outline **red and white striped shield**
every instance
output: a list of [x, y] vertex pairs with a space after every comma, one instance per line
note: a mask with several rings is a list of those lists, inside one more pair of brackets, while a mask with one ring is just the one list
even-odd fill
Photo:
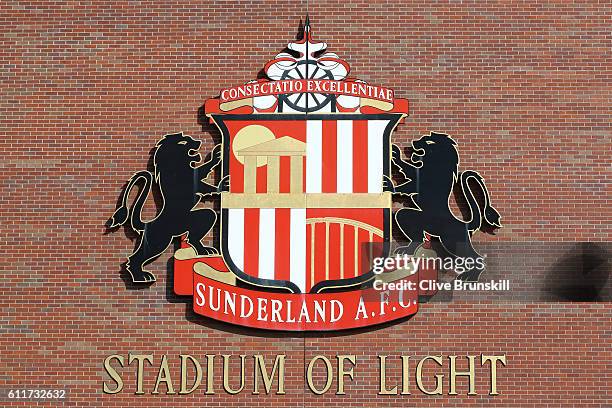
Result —
[[223, 133], [223, 176], [230, 175], [230, 191], [222, 194], [222, 253], [229, 268], [241, 279], [255, 285], [288, 289], [295, 293], [315, 293], [325, 289], [353, 286], [360, 283], [370, 272], [366, 258], [373, 242], [388, 242], [391, 231], [391, 194], [383, 191], [383, 175], [390, 176], [390, 136], [392, 130], [401, 118], [401, 114], [386, 113], [382, 114], [354, 114], [220, 115], [213, 118]]
[[384, 190], [383, 177], [390, 177], [391, 156], [390, 141], [392, 129], [408, 115], [408, 100], [395, 97], [392, 89], [348, 77], [350, 65], [334, 53], [327, 51], [327, 44], [313, 40], [310, 24], [306, 18], [300, 40], [293, 41], [264, 67], [262, 78], [221, 90], [218, 97], [206, 100], [203, 113], [219, 129], [223, 138], [221, 198], [220, 255], [198, 255], [186, 240], [182, 243], [184, 251], [175, 253], [174, 289], [177, 294], [194, 296], [193, 308], [196, 313], [222, 321], [260, 329], [303, 331], [337, 330], [369, 326], [416, 314], [418, 291], [406, 284], [415, 285], [418, 277], [411, 268], [387, 270], [380, 281], [397, 282], [402, 289], [384, 293], [376, 289], [371, 257], [387, 257], [391, 238], [392, 193]]

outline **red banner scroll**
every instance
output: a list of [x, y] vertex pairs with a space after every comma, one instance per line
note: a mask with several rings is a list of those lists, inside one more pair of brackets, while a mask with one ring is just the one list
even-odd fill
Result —
[[[387, 322], [416, 314], [418, 307], [418, 272], [394, 281], [395, 288], [404, 286], [403, 290], [389, 290], [383, 291], [372, 288], [342, 292], [315, 294], [297, 294], [273, 292], [261, 288], [242, 285], [228, 269], [220, 256], [179, 260], [175, 260], [174, 275], [174, 289], [177, 294], [193, 296], [193, 308], [194, 312], [220, 321], [253, 328], [286, 331], [331, 331], [369, 326]], [[412, 281], [412, 289], [407, 288]]]

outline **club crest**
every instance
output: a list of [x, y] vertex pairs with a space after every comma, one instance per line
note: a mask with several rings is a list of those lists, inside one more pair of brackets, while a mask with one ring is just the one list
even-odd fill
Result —
[[[408, 317], [417, 312], [419, 299], [434, 294], [419, 289], [418, 281], [437, 273], [424, 267], [388, 266], [374, 270], [375, 260], [405, 253], [411, 257], [435, 256], [440, 250], [456, 257], [480, 257], [471, 244], [471, 235], [484, 225], [500, 228], [500, 216], [494, 209], [482, 177], [474, 171], [459, 172], [459, 158], [455, 140], [444, 134], [434, 132], [415, 141], [407, 153], [391, 143], [392, 132], [408, 115], [408, 100], [395, 97], [393, 90], [349, 77], [350, 64], [327, 50], [327, 44], [315, 41], [307, 18], [301, 39], [292, 43], [264, 67], [265, 78], [220, 91], [219, 97], [207, 100], [204, 107], [206, 117], [221, 133], [222, 143], [214, 148], [208, 160], [198, 167], [200, 142], [183, 134], [167, 134], [156, 144], [153, 172], [139, 171], [128, 182], [115, 212], [106, 225], [111, 229], [123, 224], [140, 234], [140, 245], [128, 258], [126, 268], [134, 282], [153, 282], [156, 278], [145, 268], [179, 238], [181, 248], [174, 253], [174, 293], [193, 297], [193, 312], [226, 322], [261, 329], [292, 331], [329, 331], [369, 326]], [[152, 185], [159, 187], [164, 203], [154, 220], [144, 223], [139, 215]], [[454, 189], [461, 190], [472, 216], [465, 221], [452, 215], [448, 202]], [[412, 198], [413, 205], [393, 212], [393, 199], [402, 195]], [[201, 199], [219, 200], [220, 211], [196, 208]], [[204, 245], [206, 235], [213, 231], [219, 238], [219, 248]], [[397, 227], [407, 240], [403, 246], [392, 241], [392, 230]], [[457, 279], [476, 280], [482, 270], [470, 269]], [[375, 283], [383, 281], [404, 289], [380, 291]], [[142, 188], [132, 204], [127, 200], [134, 185]], [[218, 168], [217, 184], [205, 181]], [[404, 178], [393, 181], [393, 168]]]

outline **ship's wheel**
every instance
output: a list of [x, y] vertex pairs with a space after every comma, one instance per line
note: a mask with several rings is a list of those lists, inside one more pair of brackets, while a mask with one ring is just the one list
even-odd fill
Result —
[[[285, 94], [279, 95], [279, 101], [284, 105], [288, 106], [292, 109], [301, 112], [317, 111], [322, 108], [335, 99], [333, 94], [310, 93], [305, 93]], [[323, 69], [318, 66], [316, 61], [310, 60], [303, 60], [298, 62], [296, 66], [290, 70], [285, 71], [281, 76], [281, 80], [304, 79], [334, 79], [330, 71]]]

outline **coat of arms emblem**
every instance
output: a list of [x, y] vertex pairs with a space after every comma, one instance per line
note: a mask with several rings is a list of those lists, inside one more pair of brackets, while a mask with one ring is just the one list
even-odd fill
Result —
[[[174, 255], [174, 289], [178, 295], [192, 295], [194, 312], [220, 320], [251, 327], [278, 330], [334, 330], [368, 326], [409, 316], [417, 312], [418, 289], [378, 292], [372, 288], [373, 281], [380, 278], [372, 269], [372, 259], [389, 256], [393, 222], [392, 198], [395, 193], [411, 194], [392, 184], [392, 165], [419, 167], [416, 163], [402, 161], [401, 154], [391, 143], [392, 131], [408, 116], [408, 100], [396, 98], [393, 90], [349, 77], [349, 64], [328, 50], [325, 43], [315, 41], [307, 18], [301, 40], [293, 42], [264, 67], [265, 78], [221, 91], [219, 97], [207, 100], [204, 107], [206, 117], [220, 130], [222, 142], [203, 166], [191, 167], [183, 181], [193, 186], [185, 193], [164, 194], [164, 185], [160, 185], [167, 207], [178, 200], [189, 203], [180, 216], [158, 217], [168, 233], [161, 239], [143, 239], [144, 245], [159, 241], [155, 250], [141, 247], [129, 259], [127, 267], [135, 281], [151, 281], [155, 278], [142, 268], [166, 249], [173, 237], [182, 237], [181, 247]], [[121, 206], [110, 221], [109, 227], [125, 223], [131, 217], [133, 227], [147, 233], [145, 226], [124, 201], [130, 187], [140, 179], [150, 185], [155, 177], [140, 172], [130, 181]], [[160, 150], [168, 143], [186, 147], [165, 157], [168, 162], [180, 161], [178, 155], [195, 156], [200, 144], [183, 134], [167, 135], [158, 145]], [[382, 274], [387, 282], [416, 282], [419, 278], [416, 270], [391, 270]], [[207, 195], [220, 198], [220, 213], [193, 210], [194, 202]], [[201, 240], [217, 220], [220, 248], [204, 247]], [[221, 174], [218, 186], [199, 182], [218, 166]], [[179, 189], [181, 181], [169, 180], [167, 189]], [[156, 166], [155, 179], [164, 181]], [[412, 241], [414, 247], [423, 243]]]

